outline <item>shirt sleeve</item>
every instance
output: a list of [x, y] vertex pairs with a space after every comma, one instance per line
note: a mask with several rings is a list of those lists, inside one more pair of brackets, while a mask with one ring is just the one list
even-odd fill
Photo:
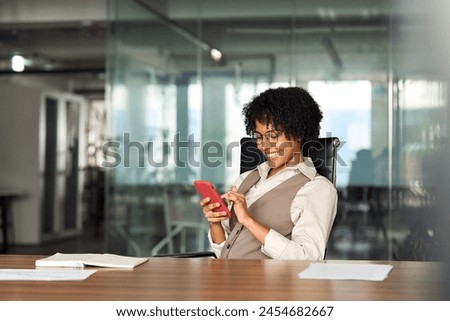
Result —
[[265, 245], [261, 248], [265, 254], [274, 259], [324, 260], [326, 246], [336, 213], [337, 203], [337, 192], [334, 186], [325, 177], [319, 177], [304, 185], [296, 195], [291, 206], [291, 218], [294, 224], [290, 240], [271, 228], [265, 239]]
[[[213, 251], [217, 258], [220, 257], [221, 252], [224, 245], [226, 241], [223, 242], [219, 244], [214, 243], [211, 237], [211, 231], [208, 231], [208, 238], [210, 245], [211, 250]], [[228, 234], [227, 231], [225, 234], [227, 238]]]

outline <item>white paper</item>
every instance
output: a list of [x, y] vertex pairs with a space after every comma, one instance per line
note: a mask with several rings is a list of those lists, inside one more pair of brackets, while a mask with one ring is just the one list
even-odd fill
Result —
[[149, 260], [148, 258], [132, 257], [109, 254], [69, 254], [57, 253], [49, 257], [37, 260], [34, 264], [38, 267], [74, 267], [95, 266], [102, 267], [125, 268], [133, 268]]
[[0, 269], [0, 281], [64, 281], [71, 281], [84, 280], [96, 272], [96, 270], [89, 270], [55, 269], [44, 270], [28, 269]]
[[309, 267], [297, 275], [303, 279], [323, 279], [346, 280], [358, 280], [381, 281], [387, 278], [388, 275], [392, 268], [392, 265], [378, 264], [352, 263], [311, 263]]

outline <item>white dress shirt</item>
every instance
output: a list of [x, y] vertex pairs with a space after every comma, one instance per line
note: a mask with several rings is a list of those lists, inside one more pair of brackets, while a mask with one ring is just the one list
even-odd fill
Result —
[[[267, 179], [270, 168], [266, 162], [257, 167], [261, 178], [245, 195], [247, 206], [249, 207], [264, 194], [289, 178], [301, 172], [310, 179], [297, 193], [292, 202], [290, 211], [291, 219], [294, 225], [290, 240], [271, 228], [265, 239], [265, 245], [260, 248], [269, 258], [280, 259], [323, 260], [328, 239], [336, 213], [337, 205], [337, 191], [331, 182], [326, 178], [316, 174], [316, 170], [310, 158], [305, 157], [303, 162], [286, 168]], [[213, 243], [210, 232], [208, 235], [213, 252], [219, 257], [224, 243], [218, 244]], [[251, 170], [240, 175], [234, 185], [238, 188]], [[230, 231], [229, 220], [221, 222], [227, 238]]]

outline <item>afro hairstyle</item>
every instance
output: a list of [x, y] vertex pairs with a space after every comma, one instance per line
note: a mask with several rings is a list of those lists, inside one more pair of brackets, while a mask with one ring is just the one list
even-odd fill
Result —
[[323, 117], [322, 112], [318, 104], [306, 90], [300, 87], [282, 87], [274, 89], [268, 89], [257, 96], [251, 101], [244, 106], [242, 113], [245, 119], [245, 127], [248, 135], [254, 135], [256, 130], [256, 121], [270, 125], [277, 131], [283, 132], [288, 139], [297, 139], [304, 143], [317, 140], [320, 130], [320, 123]]

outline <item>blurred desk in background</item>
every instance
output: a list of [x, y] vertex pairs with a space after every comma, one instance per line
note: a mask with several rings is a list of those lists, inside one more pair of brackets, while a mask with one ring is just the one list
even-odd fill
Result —
[[12, 203], [13, 199], [22, 196], [23, 192], [18, 190], [10, 189], [12, 190], [6, 189], [0, 189], [0, 207], [1, 215], [2, 237], [2, 247], [0, 253], [7, 253], [9, 244], [9, 237], [8, 232], [9, 228], [12, 224], [13, 219], [11, 210], [12, 208]]

